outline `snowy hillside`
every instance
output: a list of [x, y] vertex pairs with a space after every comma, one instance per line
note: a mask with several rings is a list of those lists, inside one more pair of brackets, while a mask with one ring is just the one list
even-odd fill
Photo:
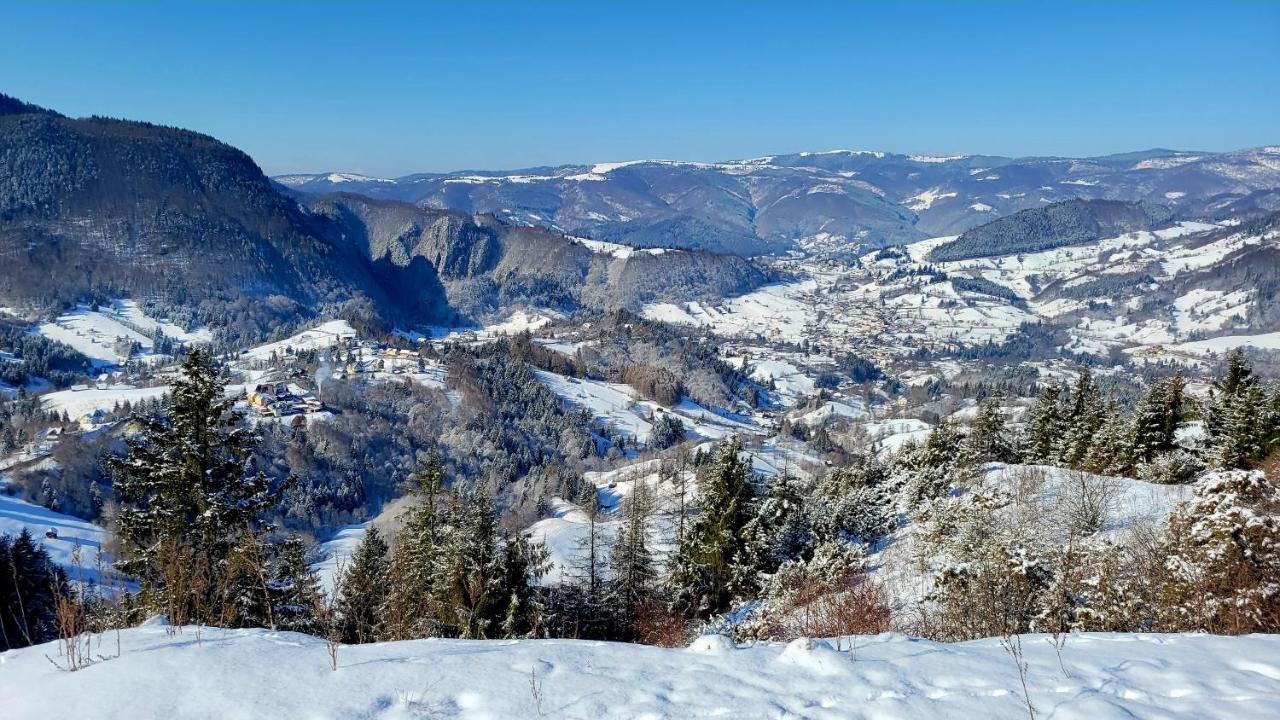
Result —
[[212, 334], [206, 328], [191, 332], [171, 322], [151, 318], [133, 300], [118, 300], [95, 309], [82, 305], [50, 322], [39, 325], [36, 332], [50, 339], [68, 345], [88, 358], [97, 366], [113, 366], [125, 363], [135, 352], [143, 361], [152, 362], [168, 359], [167, 355], [156, 351], [156, 339], [162, 336], [179, 344], [205, 343], [212, 339]]
[[[334, 672], [323, 640], [293, 633], [186, 627], [171, 636], [166, 627], [150, 625], [121, 632], [119, 657], [112, 633], [94, 650], [110, 658], [71, 674], [55, 668], [59, 652], [53, 643], [0, 654], [0, 695], [6, 720], [43, 720], [49, 717], [148, 720], [215, 718], [448, 718], [483, 719], [558, 718], [607, 719], [719, 717], [740, 718], [982, 718], [1020, 720], [1029, 715], [1015, 663], [995, 639], [946, 645], [892, 634], [737, 647], [721, 636], [702, 637], [685, 650], [570, 640], [512, 641], [424, 640], [340, 647]], [[1239, 637], [1103, 634], [1072, 635], [1059, 657], [1044, 636], [1024, 636], [1028, 698], [1040, 717], [1104, 720], [1139, 717], [1229, 719], [1271, 717], [1280, 703], [1280, 637], [1260, 635]]]

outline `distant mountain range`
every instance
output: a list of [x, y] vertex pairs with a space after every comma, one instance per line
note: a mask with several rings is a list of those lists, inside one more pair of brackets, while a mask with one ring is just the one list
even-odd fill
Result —
[[510, 221], [644, 246], [700, 248], [743, 255], [778, 253], [794, 249], [846, 252], [943, 235], [958, 234], [1002, 216], [1074, 198], [1141, 201], [1166, 205], [1180, 218], [1223, 219], [1280, 210], [1280, 145], [1221, 153], [1158, 149], [1093, 158], [958, 156], [942, 157], [844, 150], [790, 154], [714, 163], [655, 160], [532, 168], [505, 172], [477, 171], [412, 175], [392, 179], [342, 173], [280, 175], [273, 180], [296, 192], [306, 194], [342, 191], [414, 203], [422, 207], [490, 213]]

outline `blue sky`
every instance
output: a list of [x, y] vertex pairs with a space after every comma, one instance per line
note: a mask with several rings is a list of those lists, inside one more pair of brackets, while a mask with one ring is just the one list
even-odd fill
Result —
[[267, 172], [342, 170], [384, 174], [647, 158], [718, 160], [792, 151], [855, 148], [906, 152], [1088, 155], [1156, 147], [1215, 150], [1280, 143], [1280, 2], [923, 2], [883, 3], [529, 2], [388, 3], [272, 2], [0, 3], [6, 29], [0, 47], [0, 91], [74, 115], [101, 114], [182, 126], [212, 134], [249, 152]]

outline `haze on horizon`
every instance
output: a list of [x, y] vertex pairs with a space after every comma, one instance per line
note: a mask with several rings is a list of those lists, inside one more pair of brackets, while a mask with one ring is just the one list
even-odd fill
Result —
[[642, 8], [571, 3], [383, 4], [373, 14], [335, 3], [278, 3], [268, 7], [3, 2], [10, 31], [0, 50], [1, 91], [70, 115], [104, 114], [192, 128], [247, 150], [269, 174], [342, 170], [380, 176], [652, 158], [713, 161], [837, 147], [911, 153], [1087, 156], [1146, 149], [1226, 150], [1279, 143], [1280, 4], [1247, 2], [1138, 4], [1078, 2], [1068, 10], [1042, 3], [822, 3], [791, 7], [720, 3], [655, 3]]

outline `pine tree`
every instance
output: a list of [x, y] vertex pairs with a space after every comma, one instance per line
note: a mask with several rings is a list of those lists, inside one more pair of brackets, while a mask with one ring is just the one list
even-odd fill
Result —
[[1270, 437], [1275, 430], [1266, 425], [1270, 416], [1266, 395], [1240, 349], [1228, 353], [1226, 373], [1214, 386], [1206, 410], [1205, 425], [1206, 439], [1214, 464], [1221, 469], [1243, 469], [1267, 452]]
[[466, 638], [487, 638], [502, 621], [508, 609], [502, 586], [502, 557], [496, 534], [496, 521], [491, 498], [482, 490], [472, 488], [455, 493], [443, 520], [434, 573], [433, 596], [442, 633], [451, 636]]
[[272, 564], [270, 588], [272, 593], [273, 613], [277, 628], [282, 630], [312, 634], [321, 634], [321, 624], [316, 617], [317, 602], [322, 593], [319, 578], [306, 562], [306, 549], [301, 537], [292, 534], [279, 545], [277, 556]]
[[1149, 463], [1159, 454], [1172, 451], [1176, 446], [1176, 433], [1182, 422], [1185, 384], [1180, 371], [1171, 379], [1154, 382], [1136, 408], [1130, 432], [1131, 451], [1136, 462]]
[[981, 403], [974, 421], [970, 426], [963, 453], [967, 461], [975, 463], [998, 462], [1011, 462], [1015, 459], [1014, 444], [1000, 402], [1001, 398], [997, 396], [989, 398]]
[[944, 420], [935, 427], [923, 445], [901, 454], [899, 473], [903, 487], [902, 498], [904, 505], [901, 509], [905, 512], [914, 510], [927, 501], [942, 497], [947, 494], [952, 485], [957, 482], [961, 464], [964, 459], [965, 436], [957, 425], [949, 420]]
[[438, 457], [432, 456], [425, 462], [416, 475], [417, 488], [413, 498], [415, 505], [406, 515], [404, 526], [397, 535], [389, 566], [390, 587], [387, 601], [386, 616], [388, 636], [395, 640], [432, 636], [435, 611], [433, 599], [434, 572], [439, 539], [436, 503], [444, 479], [443, 466]]
[[1131, 475], [1133, 470], [1132, 422], [1126, 420], [1114, 401], [1108, 403], [1103, 413], [1102, 423], [1093, 436], [1092, 441], [1081, 463], [1081, 467], [1091, 473], [1111, 475]]
[[648, 548], [646, 538], [649, 518], [652, 512], [653, 497], [648, 487], [642, 480], [637, 480], [623, 504], [623, 520], [609, 553], [609, 565], [612, 575], [610, 598], [612, 604], [626, 614], [642, 602], [650, 598], [655, 580], [655, 572], [652, 555]]
[[109, 461], [114, 475], [114, 487], [121, 504], [116, 530], [126, 556], [119, 567], [140, 580], [144, 590], [168, 591], [167, 610], [185, 615], [180, 606], [198, 606], [210, 599], [195, 597], [191, 588], [202, 587], [206, 593], [218, 589], [219, 581], [189, 582], [186, 572], [194, 562], [220, 577], [231, 552], [256, 527], [261, 513], [272, 503], [264, 475], [252, 471], [251, 457], [258, 438], [233, 409], [233, 400], [225, 397], [219, 372], [205, 352], [197, 350], [186, 356], [163, 418], [134, 418], [143, 427], [139, 436], [127, 439], [128, 455]]
[[1065, 432], [1066, 422], [1064, 418], [1062, 405], [1067, 395], [1065, 388], [1060, 385], [1048, 385], [1042, 389], [1028, 414], [1029, 423], [1026, 445], [1024, 451], [1024, 461], [1033, 464], [1050, 463], [1056, 460], [1058, 443]]
[[732, 570], [741, 541], [741, 531], [750, 517], [749, 511], [754, 491], [748, 479], [748, 466], [740, 459], [741, 443], [736, 438], [721, 445], [717, 459], [700, 480], [699, 512], [678, 548], [668, 578], [669, 603], [672, 610], [684, 615], [706, 617], [726, 609], [733, 597]]
[[376, 527], [370, 526], [353, 556], [343, 579], [338, 607], [344, 643], [369, 643], [379, 639], [383, 631], [383, 610], [386, 601], [387, 587], [387, 545]]
[[545, 630], [544, 607], [533, 584], [534, 580], [544, 572], [547, 565], [548, 554], [545, 548], [532, 546], [523, 534], [507, 535], [502, 545], [500, 595], [506, 598], [506, 607], [501, 626], [503, 638], [536, 637]]
[[1101, 427], [1105, 419], [1105, 410], [1102, 396], [1093, 379], [1088, 365], [1081, 368], [1076, 384], [1071, 394], [1070, 410], [1067, 416], [1067, 426], [1060, 445], [1059, 456], [1062, 463], [1069, 467], [1081, 467], [1093, 441], [1094, 436]]
[[758, 590], [762, 578], [775, 573], [780, 565], [786, 561], [803, 558], [812, 550], [813, 534], [804, 506], [802, 489], [797, 481], [784, 472], [770, 479], [767, 484], [764, 495], [754, 504], [752, 516], [741, 531], [742, 545], [734, 566], [734, 589], [742, 595], [754, 594]]
[[16, 537], [0, 534], [0, 650], [12, 649], [40, 643], [57, 638], [56, 600], [58, 595], [66, 595], [69, 590], [65, 573], [53, 563], [44, 549], [36, 543], [25, 527]]

